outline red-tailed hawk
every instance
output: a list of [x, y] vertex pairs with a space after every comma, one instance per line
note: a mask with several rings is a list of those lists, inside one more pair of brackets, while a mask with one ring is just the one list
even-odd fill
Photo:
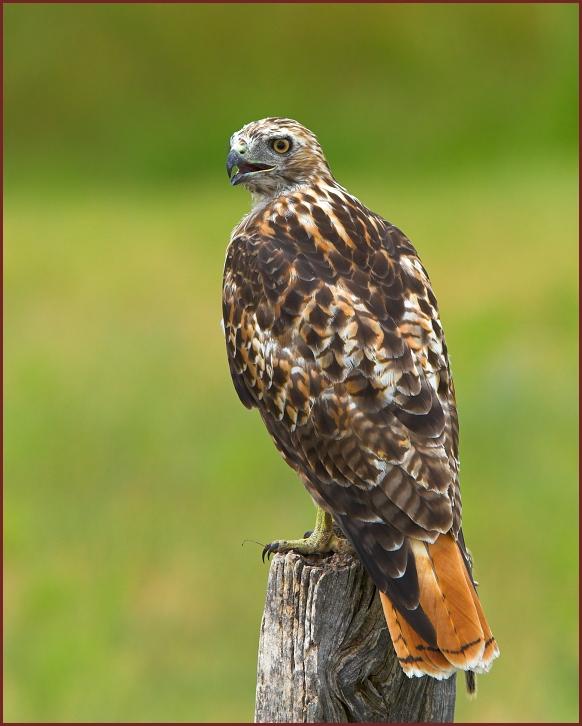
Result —
[[226, 258], [223, 286], [223, 319], [229, 365], [236, 390], [244, 406], [257, 408], [280, 453], [298, 474], [318, 507], [315, 531], [303, 540], [279, 540], [265, 547], [266, 553], [294, 550], [304, 554], [341, 549], [347, 542], [334, 533], [334, 522], [354, 548], [378, 588], [395, 651], [406, 675], [446, 678], [456, 670], [485, 672], [499, 652], [477, 596], [470, 558], [462, 536], [458, 449], [458, 425], [454, 388], [437, 303], [426, 272], [412, 244], [398, 228], [367, 208], [334, 180], [315, 135], [293, 119], [269, 118], [247, 124], [231, 137], [227, 168], [232, 185], [243, 184], [252, 193], [253, 207], [233, 231]]

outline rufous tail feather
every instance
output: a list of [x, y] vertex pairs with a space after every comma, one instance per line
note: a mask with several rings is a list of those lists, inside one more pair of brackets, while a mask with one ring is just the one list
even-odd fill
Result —
[[428, 644], [409, 624], [402, 613], [395, 608], [387, 595], [381, 592], [380, 596], [385, 617], [398, 659], [405, 673], [410, 677], [428, 675], [440, 679], [447, 678], [456, 670], [472, 671], [478, 673], [486, 672], [499, 651], [486, 619], [477, 594], [461, 555], [458, 545], [450, 535], [440, 535], [433, 544], [411, 539], [411, 546], [415, 559], [420, 595], [420, 605], [433, 626], [436, 636], [436, 644]]

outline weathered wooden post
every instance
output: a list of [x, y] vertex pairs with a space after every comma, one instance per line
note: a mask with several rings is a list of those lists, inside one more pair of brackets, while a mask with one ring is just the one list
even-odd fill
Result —
[[271, 564], [260, 636], [256, 693], [255, 722], [397, 722], [453, 722], [455, 700], [455, 677], [440, 682], [428, 677], [409, 679], [400, 669], [385, 623], [378, 595], [374, 585], [357, 558], [346, 554], [323, 557], [306, 557], [293, 553], [274, 556]]

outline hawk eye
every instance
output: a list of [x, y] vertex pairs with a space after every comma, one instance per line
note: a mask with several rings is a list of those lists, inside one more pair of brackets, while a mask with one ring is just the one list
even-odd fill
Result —
[[274, 150], [279, 154], [283, 154], [289, 151], [291, 147], [291, 143], [288, 139], [284, 138], [278, 138], [273, 141], [271, 145]]

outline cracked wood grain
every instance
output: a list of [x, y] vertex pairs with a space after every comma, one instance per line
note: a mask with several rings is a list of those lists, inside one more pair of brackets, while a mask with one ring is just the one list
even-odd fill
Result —
[[335, 555], [324, 557], [306, 557], [293, 553], [275, 555], [271, 564], [260, 634], [256, 693], [255, 722], [265, 723], [364, 722], [451, 722], [454, 716], [455, 677], [440, 682], [428, 677], [408, 679], [400, 668], [387, 630], [376, 588], [358, 560], [350, 555]]

